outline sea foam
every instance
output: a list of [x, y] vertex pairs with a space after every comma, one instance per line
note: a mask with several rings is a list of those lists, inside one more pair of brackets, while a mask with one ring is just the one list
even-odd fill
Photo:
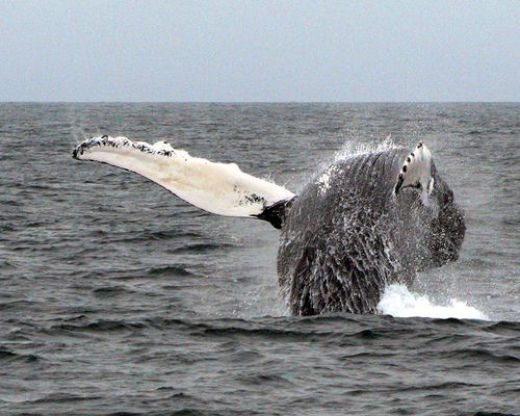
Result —
[[398, 284], [394, 284], [387, 287], [378, 305], [378, 311], [381, 313], [391, 315], [395, 317], [418, 317], [439, 318], [444, 319], [448, 318], [490, 320], [486, 314], [462, 301], [452, 298], [444, 305], [437, 304], [433, 303], [427, 295], [422, 295], [411, 292], [404, 285]]

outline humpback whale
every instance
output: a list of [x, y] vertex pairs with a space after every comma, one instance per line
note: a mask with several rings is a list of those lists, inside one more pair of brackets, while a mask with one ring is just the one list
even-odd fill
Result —
[[128, 138], [103, 135], [85, 140], [74, 149], [73, 158], [80, 160], [102, 162], [134, 172], [158, 184], [187, 202], [203, 210], [220, 215], [255, 218], [267, 221], [281, 231], [277, 263], [279, 286], [293, 315], [311, 315], [334, 312], [374, 313], [386, 286], [393, 283], [412, 285], [418, 272], [443, 265], [456, 260], [464, 238], [465, 226], [463, 213], [454, 200], [454, 193], [438, 172], [429, 149], [420, 141], [412, 151], [398, 146], [343, 158], [330, 165], [321, 175], [310, 181], [298, 196], [278, 185], [242, 172], [236, 164], [218, 163], [192, 156], [184, 150], [175, 149], [168, 143], [163, 141], [153, 144], [132, 141]]

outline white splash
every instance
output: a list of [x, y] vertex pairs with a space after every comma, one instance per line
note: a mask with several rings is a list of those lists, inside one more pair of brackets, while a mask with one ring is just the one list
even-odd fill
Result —
[[321, 193], [325, 193], [330, 187], [330, 180], [331, 168], [327, 170], [318, 178], [317, 183], [319, 184]]
[[381, 300], [378, 305], [378, 309], [380, 313], [391, 315], [395, 317], [416, 317], [439, 318], [444, 319], [448, 318], [490, 320], [486, 314], [462, 301], [452, 298], [447, 305], [438, 305], [433, 303], [427, 295], [420, 295], [409, 291], [405, 285], [395, 284], [387, 287]]
[[394, 142], [390, 133], [382, 142], [376, 145], [370, 144], [350, 142], [346, 142], [341, 149], [334, 154], [333, 161], [323, 165], [318, 171], [322, 173], [315, 179], [315, 183], [319, 185], [320, 193], [324, 194], [330, 187], [330, 178], [337, 163], [343, 160], [370, 153], [376, 153], [399, 147]]
[[400, 147], [394, 143], [391, 134], [388, 134], [385, 139], [381, 142], [377, 144], [371, 143], [364, 143], [346, 142], [343, 146], [334, 156], [334, 162], [336, 162], [353, 157], [356, 157], [364, 154], [377, 153]]

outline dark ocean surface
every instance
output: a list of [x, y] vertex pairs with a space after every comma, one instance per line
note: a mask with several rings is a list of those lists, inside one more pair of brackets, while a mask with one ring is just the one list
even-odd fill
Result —
[[[427, 415], [520, 414], [520, 104], [19, 104], [0, 104], [0, 414], [85, 415]], [[467, 232], [459, 262], [420, 275], [412, 291], [394, 287], [379, 315], [361, 316], [342, 314], [304, 318], [289, 316], [277, 288], [276, 259], [279, 232], [263, 221], [214, 216], [198, 210], [141, 177], [108, 166], [74, 161], [70, 154], [79, 140], [102, 133], [153, 142], [164, 140], [195, 155], [217, 161], [238, 163], [244, 172], [271, 179], [296, 192], [331, 162], [336, 153], [375, 148], [390, 132], [396, 143], [412, 148], [421, 139], [431, 148], [437, 166], [466, 213]]]

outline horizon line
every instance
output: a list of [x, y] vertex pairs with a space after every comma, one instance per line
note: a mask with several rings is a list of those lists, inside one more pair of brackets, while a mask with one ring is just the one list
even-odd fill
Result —
[[266, 101], [200, 101], [134, 101], [109, 100], [109, 101], [100, 100], [84, 101], [62, 100], [7, 100], [5, 101], [1, 100], [0, 104], [480, 104], [519, 104], [520, 101], [501, 101], [487, 100], [479, 101], [475, 100], [465, 101], [450, 100], [444, 101], [377, 101], [364, 101], [362, 100], [354, 101]]

